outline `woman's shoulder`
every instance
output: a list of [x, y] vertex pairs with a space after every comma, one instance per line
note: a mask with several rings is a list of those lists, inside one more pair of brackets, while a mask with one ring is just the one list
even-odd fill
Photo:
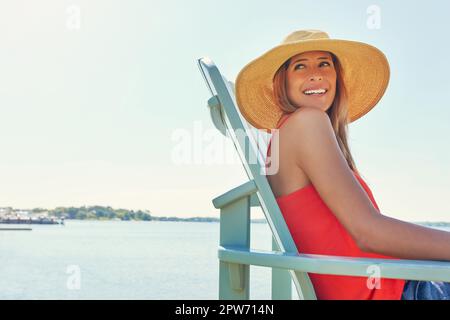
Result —
[[310, 130], [315, 128], [318, 129], [322, 127], [330, 127], [331, 123], [328, 115], [324, 111], [317, 108], [307, 107], [302, 107], [292, 113], [284, 118], [280, 120], [282, 127], [288, 130], [297, 130], [305, 128]]
[[321, 144], [323, 142], [333, 143], [336, 138], [331, 122], [328, 116], [324, 111], [314, 108], [308, 108], [304, 107], [294, 112], [285, 120], [280, 129], [280, 136], [281, 140], [294, 144], [290, 147], [301, 147], [301, 145], [305, 143], [309, 144], [313, 143], [317, 143]]

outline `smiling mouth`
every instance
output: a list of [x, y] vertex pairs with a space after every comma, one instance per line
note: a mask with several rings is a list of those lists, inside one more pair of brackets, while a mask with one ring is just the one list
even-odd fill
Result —
[[303, 91], [303, 95], [304, 94], [308, 96], [321, 96], [325, 95], [328, 91], [327, 89], [319, 89], [315, 90], [307, 90]]

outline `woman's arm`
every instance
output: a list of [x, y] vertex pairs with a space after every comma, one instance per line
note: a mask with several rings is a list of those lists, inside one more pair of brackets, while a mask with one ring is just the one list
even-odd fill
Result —
[[361, 241], [364, 244], [362, 249], [367, 252], [371, 252], [400, 258], [405, 259], [432, 260], [445, 260], [450, 261], [450, 232], [438, 230], [402, 221], [379, 214], [375, 214], [368, 227], [363, 233]]
[[350, 169], [338, 145], [330, 120], [326, 113], [318, 109], [310, 108], [302, 108], [295, 112], [282, 128], [282, 134], [289, 137], [286, 142], [293, 151], [293, 156], [297, 164], [309, 178], [322, 199], [353, 238], [361, 250], [407, 259], [450, 260], [450, 232], [441, 231], [397, 220], [380, 214]]

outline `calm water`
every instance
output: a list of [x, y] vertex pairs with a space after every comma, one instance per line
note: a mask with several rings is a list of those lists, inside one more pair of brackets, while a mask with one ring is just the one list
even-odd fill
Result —
[[[0, 299], [218, 299], [218, 269], [217, 248], [219, 241], [219, 223], [171, 222], [112, 222], [66, 221], [66, 226], [32, 226], [33, 231], [0, 231]], [[251, 278], [250, 299], [270, 299], [270, 269], [251, 266], [250, 274]], [[267, 224], [258, 224], [252, 223], [251, 248], [271, 250], [271, 234]]]
[[[123, 222], [119, 221], [103, 222], [79, 221], [66, 221], [66, 226], [44, 226], [34, 225], [32, 231], [0, 231], [0, 299], [218, 299], [218, 269], [217, 248], [219, 241], [219, 223], [171, 222]], [[270, 299], [270, 270], [262, 267], [251, 267], [251, 299]], [[268, 225], [252, 223], [252, 247], [267, 250], [271, 250], [271, 237]], [[78, 274], [80, 282], [73, 281]]]

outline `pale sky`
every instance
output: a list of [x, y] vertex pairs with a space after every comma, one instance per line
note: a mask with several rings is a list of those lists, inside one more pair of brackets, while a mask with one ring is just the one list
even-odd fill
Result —
[[[47, 0], [38, 1], [0, 0], [0, 207], [10, 206], [18, 208], [94, 205], [108, 205], [116, 208], [147, 209], [157, 216], [220, 216], [210, 201], [216, 196], [246, 181], [247, 177], [236, 157], [232, 164], [193, 163], [177, 165], [172, 157], [176, 142], [173, 138], [176, 132], [185, 132], [195, 137], [196, 130], [202, 134], [195, 148], [202, 154], [213, 146], [224, 146], [232, 149], [231, 142], [212, 130], [206, 104], [209, 94], [196, 65], [196, 58], [210, 56], [229, 80], [233, 80], [244, 65], [278, 43], [291, 31], [303, 29], [325, 30], [331, 37], [369, 43], [383, 51], [390, 62], [391, 78], [386, 94], [373, 111], [350, 126], [350, 146], [357, 165], [371, 189], [383, 214], [409, 221], [450, 221], [450, 155], [448, 138], [450, 134], [450, 61], [447, 57], [450, 3], [446, 1], [277, 1], [249, 0], [245, 1], [181, 0], [165, 1]], [[374, 8], [380, 12], [379, 25], [373, 24]], [[253, 218], [262, 217], [258, 211]]]

